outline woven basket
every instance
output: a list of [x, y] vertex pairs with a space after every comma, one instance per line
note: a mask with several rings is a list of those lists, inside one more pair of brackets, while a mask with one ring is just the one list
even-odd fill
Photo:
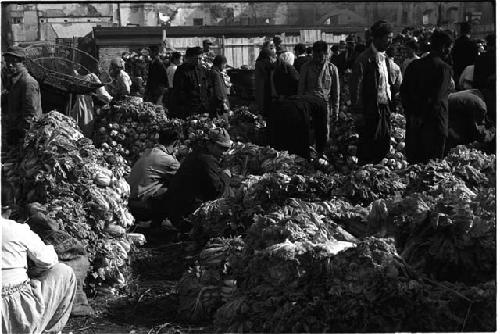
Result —
[[[28, 70], [39, 83], [47, 85], [64, 92], [78, 94], [87, 94], [111, 82], [111, 79], [107, 73], [101, 70], [101, 66], [97, 60], [89, 54], [78, 49], [63, 45], [47, 43], [36, 43], [25, 48], [27, 59], [26, 63]], [[81, 78], [90, 73], [94, 73], [98, 75], [101, 83], [92, 82]]]

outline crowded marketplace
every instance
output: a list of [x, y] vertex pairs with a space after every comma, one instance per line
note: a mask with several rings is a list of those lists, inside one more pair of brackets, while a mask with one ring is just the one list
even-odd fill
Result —
[[1, 75], [2, 333], [191, 333], [496, 332], [496, 44], [494, 2], [353, 2], [159, 3], [2, 3], [2, 66]]

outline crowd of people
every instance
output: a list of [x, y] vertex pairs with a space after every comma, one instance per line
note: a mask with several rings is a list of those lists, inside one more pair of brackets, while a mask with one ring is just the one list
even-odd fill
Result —
[[[271, 146], [308, 158], [322, 158], [328, 142], [333, 137], [332, 124], [338, 119], [342, 78], [347, 75], [350, 95], [350, 110], [355, 117], [359, 135], [358, 156], [360, 164], [378, 164], [390, 152], [390, 114], [396, 111], [396, 101], [400, 98], [406, 120], [406, 156], [409, 163], [417, 163], [443, 158], [448, 147], [478, 140], [481, 135], [481, 124], [495, 121], [495, 39], [493, 35], [487, 37], [486, 51], [470, 38], [470, 25], [463, 23], [460, 37], [454, 42], [449, 32], [437, 29], [431, 32], [407, 29], [394, 38], [392, 24], [379, 20], [366, 33], [364, 43], [353, 35], [329, 49], [327, 42], [317, 40], [310, 49], [301, 43], [294, 46], [294, 52], [288, 51], [277, 37], [264, 43], [255, 63], [255, 100], [258, 112], [267, 122], [267, 140]], [[229, 96], [230, 83], [225, 72], [227, 59], [210, 51], [210, 42], [205, 40], [202, 47], [189, 47], [183, 56], [175, 51], [168, 60], [162, 59], [157, 49], [152, 49], [152, 56], [125, 53], [111, 61], [109, 71], [112, 82], [88, 95], [79, 95], [69, 110], [87, 136], [91, 135], [95, 108], [132, 94], [142, 95], [146, 101], [167, 107], [170, 116], [183, 119], [200, 113], [227, 120], [230, 109]], [[225, 128], [212, 129], [205, 145], [193, 151], [180, 163], [174, 154], [181, 137], [174, 131], [162, 129], [157, 146], [147, 149], [133, 167], [129, 179], [131, 188], [130, 209], [139, 220], [153, 220], [153, 228], [160, 228], [166, 219], [178, 230], [183, 238], [192, 227], [188, 218], [202, 203], [222, 196], [228, 191], [232, 173], [221, 167], [221, 156], [231, 147], [232, 141]], [[61, 329], [69, 316], [75, 292], [75, 277], [66, 265], [58, 264], [53, 247], [47, 246], [27, 227], [5, 219], [2, 223], [2, 286], [3, 308], [2, 327], [5, 332], [25, 332], [52, 331]], [[2, 132], [7, 134], [7, 144], [20, 143], [33, 118], [43, 113], [39, 83], [29, 74], [25, 65], [26, 55], [21, 47], [12, 47], [3, 54], [6, 66], [2, 73], [2, 102], [5, 106]], [[44, 274], [27, 277], [27, 258], [33, 261]], [[98, 78], [77, 69], [76, 74], [98, 83]], [[310, 145], [314, 141], [315, 157], [311, 155]], [[405, 52], [402, 58], [399, 52], [402, 45]]]

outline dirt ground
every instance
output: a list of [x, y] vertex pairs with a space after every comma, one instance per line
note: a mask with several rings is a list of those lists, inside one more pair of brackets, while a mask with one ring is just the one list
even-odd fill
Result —
[[211, 331], [207, 324], [187, 324], [182, 322], [177, 312], [178, 299], [176, 288], [177, 282], [190, 264], [192, 259], [185, 251], [186, 243], [179, 242], [162, 245], [155, 241], [139, 248], [131, 254], [131, 275], [126, 290], [116, 296], [105, 295], [89, 296], [89, 302], [94, 309], [96, 315], [89, 317], [71, 317], [63, 332], [76, 334], [91, 333], [131, 333], [135, 334], [144, 333], [150, 334], [169, 333], [206, 333]]

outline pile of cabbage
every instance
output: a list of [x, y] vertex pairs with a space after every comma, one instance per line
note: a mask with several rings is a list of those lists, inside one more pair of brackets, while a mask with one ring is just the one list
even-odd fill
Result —
[[[496, 267], [495, 218], [495, 157], [463, 145], [451, 150], [446, 159], [408, 167], [402, 171], [394, 170], [387, 166], [356, 166], [344, 173], [316, 171], [299, 158], [292, 155], [286, 163], [276, 164], [270, 170], [262, 167], [271, 149], [238, 144], [224, 159], [224, 166], [230, 168], [236, 180], [233, 191], [225, 197], [203, 204], [191, 217], [194, 226], [193, 237], [203, 247], [196, 266], [186, 273], [179, 287], [183, 317], [192, 321], [211, 321], [214, 328], [221, 332], [299, 332], [490, 331], [495, 329]], [[238, 248], [216, 246], [217, 251], [211, 251], [223, 236], [226, 244], [236, 243]], [[207, 260], [207, 255], [213, 252], [217, 260]]]
[[[73, 119], [54, 111], [44, 115], [34, 123], [26, 135], [23, 146], [20, 150], [19, 159], [6, 173], [7, 177], [18, 190], [18, 199], [29, 211], [26, 216], [33, 229], [41, 232], [43, 238], [47, 237], [46, 241], [55, 245], [60, 259], [69, 259], [83, 249], [88, 253], [91, 264], [91, 270], [88, 282], [95, 286], [125, 287], [128, 264], [128, 254], [132, 244], [127, 238], [127, 231], [134, 224], [134, 220], [127, 207], [130, 188], [124, 177], [130, 168], [120, 155], [107, 153], [95, 147], [91, 140], [82, 135]], [[59, 247], [62, 240], [67, 247]], [[54, 238], [53, 233], [60, 237]]]
[[142, 102], [142, 100], [135, 97], [127, 97], [116, 104], [109, 105], [102, 109], [96, 117], [95, 131], [92, 137], [93, 142], [99, 147], [109, 152], [118, 153], [124, 157], [129, 165], [132, 166], [146, 149], [155, 146], [158, 142], [158, 133], [160, 129], [169, 128], [178, 130], [182, 127], [180, 121], [168, 119], [166, 110], [162, 106], [157, 106], [149, 102]]

